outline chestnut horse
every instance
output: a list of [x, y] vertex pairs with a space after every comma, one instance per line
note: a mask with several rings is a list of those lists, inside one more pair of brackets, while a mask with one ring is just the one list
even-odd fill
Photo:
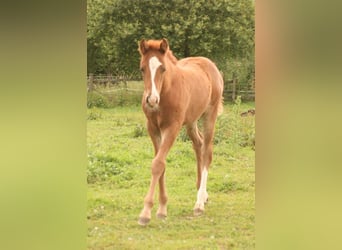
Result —
[[[138, 224], [145, 225], [150, 221], [155, 187], [159, 182], [159, 206], [156, 217], [163, 219], [167, 216], [167, 197], [165, 185], [165, 173], [166, 157], [183, 125], [185, 125], [196, 155], [197, 163], [197, 200], [194, 207], [194, 215], [201, 215], [204, 211], [204, 204], [208, 198], [206, 188], [209, 166], [212, 160], [214, 128], [217, 116], [222, 110], [223, 79], [219, 71], [213, 62], [203, 57], [193, 57], [177, 60], [173, 55], [165, 38], [161, 40], [141, 40], [139, 44], [139, 50], [141, 57], [140, 68], [143, 74], [144, 86], [144, 91], [142, 99], [142, 108], [147, 119], [147, 128], [153, 144], [155, 155], [151, 166], [152, 174], [149, 190], [144, 200], [144, 207], [140, 214]], [[203, 121], [203, 136], [197, 126], [197, 122], [201, 117]]]

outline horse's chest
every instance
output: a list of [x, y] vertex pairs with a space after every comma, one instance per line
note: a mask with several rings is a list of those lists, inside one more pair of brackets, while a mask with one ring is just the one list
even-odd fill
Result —
[[158, 112], [154, 112], [146, 115], [148, 122], [152, 123], [155, 126], [153, 127], [157, 127], [161, 129], [167, 127], [168, 127], [174, 123], [183, 123], [182, 112], [176, 108], [177, 109], [167, 110], [159, 110]]

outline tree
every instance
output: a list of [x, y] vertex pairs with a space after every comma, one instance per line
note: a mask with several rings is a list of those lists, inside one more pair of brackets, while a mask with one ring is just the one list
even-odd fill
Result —
[[139, 56], [137, 52], [137, 42], [143, 38], [148, 39], [152, 38], [157, 39], [165, 37], [169, 40], [171, 48], [176, 56], [180, 58], [191, 56], [206, 56], [215, 61], [219, 67], [226, 69], [227, 61], [233, 59], [237, 60], [244, 59], [253, 60], [254, 52], [254, 2], [250, 0], [178, 0], [171, 1], [155, 0], [136, 1], [125, 0], [89, 0], [88, 5], [88, 72], [98, 73], [115, 72], [133, 72], [138, 70]]

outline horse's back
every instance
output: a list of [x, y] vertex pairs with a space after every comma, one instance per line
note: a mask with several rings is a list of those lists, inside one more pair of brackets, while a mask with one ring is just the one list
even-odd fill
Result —
[[190, 71], [195, 72], [196, 76], [201, 78], [201, 82], [205, 82], [205, 79], [208, 79], [208, 81], [211, 85], [211, 101], [214, 102], [219, 99], [220, 103], [221, 102], [223, 90], [223, 79], [221, 74], [214, 62], [209, 59], [205, 57], [190, 57], [179, 60], [176, 65], [185, 71]]
[[188, 103], [186, 115], [188, 121], [190, 122], [196, 120], [207, 112], [214, 113], [218, 113], [222, 108], [223, 79], [221, 74], [214, 63], [206, 57], [189, 57], [180, 60], [177, 62], [177, 66], [181, 71], [179, 72], [182, 77], [184, 84], [186, 84], [189, 90]]

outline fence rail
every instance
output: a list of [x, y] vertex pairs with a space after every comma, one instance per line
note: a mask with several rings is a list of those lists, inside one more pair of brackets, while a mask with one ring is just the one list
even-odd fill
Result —
[[[127, 84], [130, 82], [136, 81], [137, 87], [142, 80], [142, 79], [137, 77], [125, 76], [101, 75], [91, 75], [91, 74], [87, 76], [87, 80], [88, 92], [101, 89], [100, 93], [105, 95], [116, 94], [121, 94], [123, 91], [128, 92], [136, 92], [137, 94], [142, 92], [143, 86], [138, 86], [141, 87], [136, 89], [134, 85], [132, 89], [132, 84]], [[225, 81], [223, 94], [226, 101], [234, 101], [237, 96], [241, 96], [242, 100], [249, 101], [255, 100], [255, 83], [249, 84], [239, 82], [238, 78], [233, 75], [234, 79], [229, 79]]]

